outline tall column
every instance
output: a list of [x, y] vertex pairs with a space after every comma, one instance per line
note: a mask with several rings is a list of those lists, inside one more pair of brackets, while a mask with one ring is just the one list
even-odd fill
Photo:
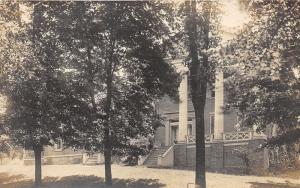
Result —
[[188, 75], [186, 71], [185, 70], [183, 76], [179, 89], [179, 96], [180, 100], [179, 105], [179, 119], [178, 136], [178, 141], [181, 142], [185, 141], [187, 133], [188, 114]]
[[214, 138], [217, 139], [222, 139], [222, 135], [224, 131], [224, 115], [223, 111], [224, 103], [224, 85], [223, 72], [220, 70], [216, 70], [215, 89], [215, 102], [214, 129]]
[[196, 134], [196, 119], [194, 116], [192, 119], [192, 135], [195, 136]]
[[166, 118], [164, 121], [165, 131], [165, 144], [166, 146], [170, 146], [171, 145], [170, 140], [170, 124], [169, 119]]

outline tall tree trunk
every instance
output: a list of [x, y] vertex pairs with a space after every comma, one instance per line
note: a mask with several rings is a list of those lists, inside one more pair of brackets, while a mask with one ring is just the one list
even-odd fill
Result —
[[[41, 187], [42, 179], [42, 168], [41, 170], [42, 162], [42, 150], [43, 150], [42, 146], [38, 145], [33, 146], [34, 153], [35, 157], [35, 180], [34, 184], [36, 188], [37, 188]], [[33, 49], [36, 49], [36, 41], [38, 38], [39, 28], [38, 28], [40, 24], [39, 21], [40, 21], [38, 17], [39, 17], [39, 9], [41, 5], [41, 4], [36, 3], [34, 4], [33, 15], [33, 23], [32, 27], [33, 27], [32, 39]], [[45, 91], [43, 90], [40, 95], [40, 99], [44, 105], [41, 106], [40, 109], [43, 115], [44, 114], [45, 114]], [[39, 56], [36, 50], [34, 50], [34, 54], [39, 60]], [[45, 76], [43, 73], [42, 80], [45, 81]], [[43, 121], [44, 118], [42, 118], [41, 122], [43, 123], [44, 119]]]
[[105, 126], [104, 131], [104, 148], [105, 168], [105, 182], [107, 186], [111, 186], [112, 184], [111, 159], [112, 147], [112, 145], [110, 136], [111, 116], [111, 110], [112, 98], [113, 92], [112, 94], [113, 78], [113, 60], [112, 62], [113, 56], [114, 42], [111, 42], [111, 45], [110, 60], [106, 68], [107, 78], [106, 77], [107, 95], [106, 102], [104, 107], [105, 115], [106, 113], [106, 118], [104, 126]]
[[42, 149], [40, 147], [36, 147], [35, 149], [34, 147], [35, 164], [35, 187], [38, 188], [41, 186], [42, 180], [42, 168], [41, 170], [42, 163]]
[[[97, 106], [95, 101], [94, 84], [93, 82], [94, 78], [93, 68], [92, 61], [92, 46], [91, 44], [92, 42], [88, 35], [89, 31], [88, 30], [87, 25], [85, 25], [85, 32], [83, 33], [83, 37], [86, 41], [85, 45], [87, 49], [88, 68], [89, 74], [88, 81], [91, 87], [90, 92], [91, 101], [93, 109], [93, 117], [96, 120], [100, 119], [104, 119], [104, 144], [105, 176], [105, 182], [106, 186], [112, 186], [112, 182], [111, 159], [111, 154], [112, 149], [110, 137], [110, 114], [111, 110], [112, 94], [113, 68], [112, 64], [113, 65], [112, 61], [109, 61], [107, 66], [105, 69], [107, 75], [106, 82], [107, 87], [106, 90], [107, 97], [104, 106], [104, 111], [106, 115], [104, 116], [100, 115], [97, 111]], [[113, 50], [111, 50], [110, 58], [108, 59], [112, 60]], [[85, 10], [82, 10], [78, 12], [82, 12]]]
[[[196, 123], [196, 161], [195, 188], [205, 188], [206, 186], [205, 164], [205, 143], [204, 116], [204, 110], [205, 100], [204, 103], [202, 101], [201, 104], [195, 103], [193, 101], [195, 111]], [[201, 100], [199, 96], [199, 98], [195, 100]]]
[[111, 147], [110, 136], [109, 129], [106, 129], [104, 134], [105, 134], [104, 138], [105, 142], [104, 149], [105, 167], [105, 183], [107, 186], [111, 186], [112, 184], [112, 180], [111, 163]]
[[111, 98], [111, 92], [107, 92], [109, 97], [110, 98], [108, 98], [110, 102], [107, 102], [105, 110], [108, 116], [105, 123], [104, 136], [104, 150], [105, 168], [105, 183], [107, 186], [111, 186], [112, 184], [112, 179], [111, 162], [111, 154], [112, 150], [110, 134], [110, 127], [109, 129], [110, 123], [110, 116]]
[[[189, 67], [191, 83], [191, 93], [193, 106], [195, 111], [196, 123], [196, 158], [195, 181], [195, 188], [206, 188], [205, 163], [205, 138], [204, 111], [206, 99], [207, 81], [207, 77], [208, 61], [207, 56], [201, 54], [204, 58], [200, 61], [198, 57], [198, 40], [197, 25], [196, 18], [197, 14], [196, 9], [196, 0], [190, 0], [186, 2], [186, 14], [187, 18], [186, 23], [186, 30], [188, 35], [188, 39], [189, 55], [191, 59], [191, 63]], [[207, 48], [208, 43], [204, 46]], [[208, 38], [204, 35], [205, 39]], [[204, 41], [207, 42], [207, 40]]]

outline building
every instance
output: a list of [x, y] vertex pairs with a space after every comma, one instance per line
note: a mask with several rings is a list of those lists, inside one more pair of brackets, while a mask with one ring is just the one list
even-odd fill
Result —
[[[179, 91], [180, 101], [182, 102], [176, 103], [171, 101], [168, 97], [164, 97], [157, 106], [159, 114], [161, 114], [164, 119], [164, 123], [165, 127], [160, 127], [156, 134], [156, 145], [169, 146], [175, 142], [179, 142], [186, 141], [187, 138], [193, 141], [195, 134], [195, 118], [193, 106], [192, 102], [189, 96], [189, 79], [187, 67], [182, 66], [180, 60], [176, 60], [174, 63], [183, 76], [182, 82], [180, 84]], [[226, 96], [224, 92], [224, 85], [223, 74], [220, 70], [216, 76], [215, 87], [208, 87], [207, 97], [205, 109], [205, 132], [208, 140], [212, 136], [214, 136], [214, 139], [222, 139], [223, 133], [226, 132], [233, 132], [237, 130], [237, 116], [235, 111], [231, 110], [232, 111], [226, 110]]]
[[[207, 97], [205, 108], [205, 138], [206, 144], [205, 148], [206, 154], [206, 163], [207, 169], [214, 171], [242, 171], [247, 169], [243, 155], [247, 157], [253, 166], [264, 169], [268, 167], [268, 154], [266, 149], [258, 149], [264, 142], [266, 136], [256, 134], [254, 130], [239, 131], [237, 116], [237, 111], [226, 109], [226, 86], [224, 86], [224, 76], [222, 71], [217, 70], [214, 88], [208, 88]], [[180, 103], [172, 102], [168, 97], [164, 97], [157, 105], [158, 112], [164, 119], [164, 127], [160, 127], [156, 132], [154, 139], [155, 146], [153, 150], [145, 160], [144, 164], [148, 166], [181, 167], [187, 167], [191, 168], [195, 167], [195, 117], [192, 102], [189, 96], [189, 78], [188, 69], [182, 65], [181, 60], [175, 60], [174, 63], [179, 71], [183, 76], [179, 89], [179, 93]]]
[[[224, 76], [222, 71], [217, 71], [214, 87], [208, 89], [205, 110], [205, 139], [206, 143], [205, 150], [207, 170], [223, 172], [231, 171], [235, 171], [239, 172], [248, 170], [249, 164], [253, 167], [260, 169], [264, 169], [268, 167], [268, 153], [267, 149], [259, 149], [265, 140], [265, 136], [256, 134], [254, 130], [240, 131], [238, 125], [236, 110], [228, 110], [226, 107], [226, 86], [224, 86]], [[188, 69], [182, 65], [181, 60], [179, 59], [173, 62], [183, 76], [182, 82], [180, 83], [179, 92], [180, 102], [178, 103], [172, 101], [167, 97], [162, 98], [157, 105], [157, 111], [163, 118], [164, 127], [159, 127], [154, 137], [154, 148], [146, 158], [139, 162], [147, 166], [185, 168], [195, 168], [195, 119], [193, 106], [189, 96], [189, 78]], [[76, 163], [87, 164], [97, 164], [104, 162], [103, 156], [99, 154], [89, 155], [83, 151], [76, 151], [70, 148], [63, 149], [62, 142], [52, 147], [46, 147], [44, 151], [42, 160], [44, 164], [72, 164]], [[32, 151], [24, 151], [24, 164], [33, 164], [34, 160]], [[245, 161], [246, 159], [251, 162], [247, 165]]]

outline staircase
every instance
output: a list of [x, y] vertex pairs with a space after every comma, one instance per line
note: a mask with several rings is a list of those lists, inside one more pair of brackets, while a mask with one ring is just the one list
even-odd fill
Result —
[[96, 165], [100, 162], [98, 162], [98, 158], [97, 154], [92, 154], [94, 155], [88, 155], [88, 157], [84, 163], [84, 165]]
[[158, 158], [159, 155], [163, 155], [169, 148], [171, 146], [160, 146], [162, 147], [155, 148], [152, 150], [147, 158], [144, 162], [143, 164], [148, 167], [155, 167], [157, 166]]

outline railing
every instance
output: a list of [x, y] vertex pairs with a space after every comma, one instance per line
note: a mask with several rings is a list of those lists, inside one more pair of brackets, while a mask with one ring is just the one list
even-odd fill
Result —
[[196, 137], [193, 135], [187, 135], [186, 137], [186, 141], [187, 143], [191, 143], [196, 142]]
[[227, 132], [223, 133], [223, 140], [226, 141], [244, 140], [249, 140], [253, 139], [253, 131], [244, 131], [242, 132]]
[[[187, 135], [186, 138], [187, 143], [192, 143], [196, 142], [196, 138], [195, 135]], [[213, 138], [214, 140], [214, 135], [212, 134], [205, 134], [205, 142], [212, 142]]]
[[167, 151], [164, 151], [166, 152], [162, 155], [159, 155], [158, 158], [157, 162], [158, 166], [167, 167], [173, 167], [174, 165], [174, 146], [170, 146], [172, 147], [169, 147]]
[[214, 134], [206, 134], [205, 137], [205, 142], [212, 142], [214, 138]]
[[[236, 141], [245, 140], [249, 140], [253, 139], [253, 131], [244, 131], [242, 132], [227, 132], [223, 133], [223, 141]], [[193, 135], [190, 135], [186, 136], [186, 142], [189, 143], [195, 143], [196, 141], [196, 137]], [[212, 142], [214, 139], [214, 134], [206, 134], [205, 137], [205, 142]]]

